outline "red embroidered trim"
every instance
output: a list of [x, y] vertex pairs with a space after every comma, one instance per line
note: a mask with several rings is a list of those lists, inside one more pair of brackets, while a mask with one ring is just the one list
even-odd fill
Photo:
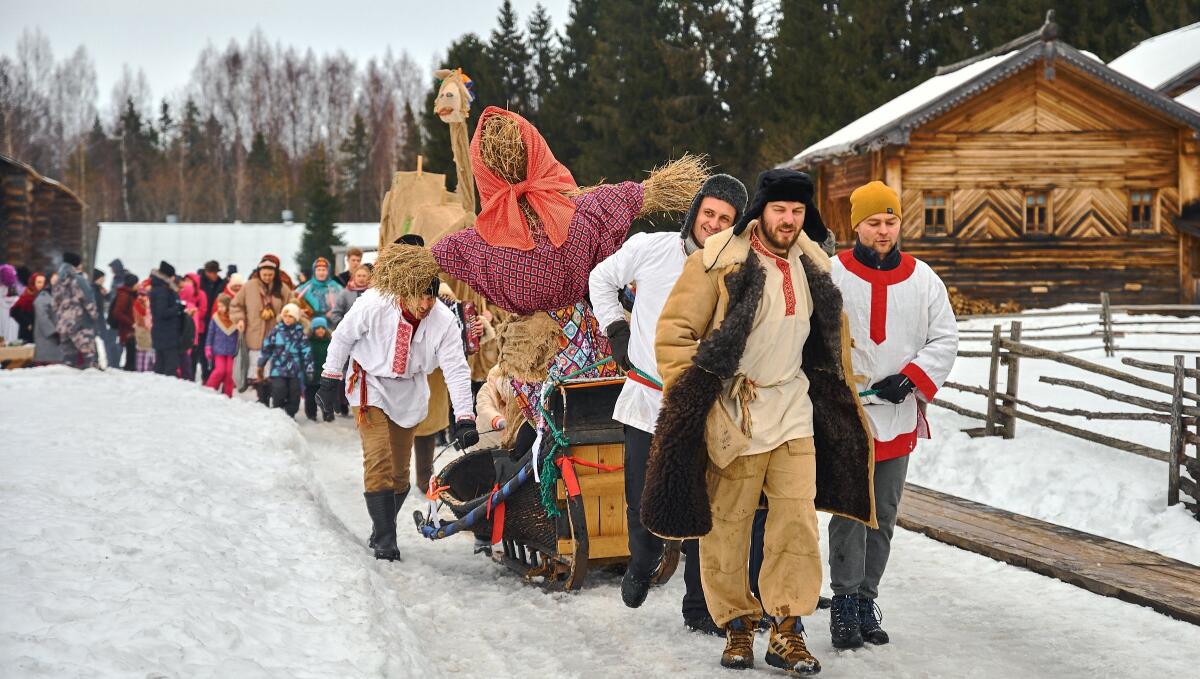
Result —
[[915, 270], [916, 259], [905, 253], [901, 253], [901, 263], [894, 269], [885, 271], [869, 268], [854, 258], [852, 250], [846, 250], [837, 255], [843, 265], [846, 269], [871, 285], [871, 304], [870, 337], [876, 345], [882, 344], [886, 339], [887, 303], [887, 287], [902, 282], [909, 278]]
[[392, 367], [395, 374], [402, 375], [407, 369], [409, 354], [413, 332], [413, 327], [402, 318], [397, 327], [395, 343], [395, 350]]
[[796, 300], [795, 289], [792, 279], [790, 266], [787, 260], [779, 257], [765, 248], [761, 243], [756, 232], [751, 236], [751, 246], [758, 253], [771, 259], [780, 271], [783, 277], [783, 292], [785, 299], [785, 316], [791, 316], [795, 314], [796, 308]]

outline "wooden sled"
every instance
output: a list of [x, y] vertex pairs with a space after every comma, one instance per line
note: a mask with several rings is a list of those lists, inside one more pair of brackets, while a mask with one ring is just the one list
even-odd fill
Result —
[[[627, 510], [624, 494], [624, 461], [623, 426], [610, 419], [623, 379], [609, 380], [578, 380], [562, 383], [551, 396], [549, 412], [552, 421], [570, 442], [560, 467], [564, 479], [557, 482], [555, 494], [560, 516], [552, 520], [541, 505], [539, 484], [531, 479], [507, 497], [502, 539], [493, 548], [493, 558], [532, 582], [550, 590], [574, 591], [582, 588], [589, 570], [629, 562]], [[497, 480], [493, 462], [507, 456], [507, 451], [489, 450], [473, 451], [446, 466], [437, 477], [441, 500], [460, 518], [485, 501]], [[672, 576], [679, 562], [679, 543], [669, 542], [653, 582], [664, 583]], [[493, 528], [491, 519], [471, 526], [477, 537], [489, 539]], [[528, 458], [509, 464], [514, 467], [526, 464]]]

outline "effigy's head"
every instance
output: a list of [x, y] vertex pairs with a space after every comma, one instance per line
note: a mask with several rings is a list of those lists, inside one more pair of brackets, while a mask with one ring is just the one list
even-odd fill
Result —
[[441, 82], [434, 106], [434, 112], [444, 123], [465, 123], [469, 117], [470, 103], [475, 98], [471, 90], [472, 81], [460, 68], [455, 70], [443, 69], [436, 70], [434, 74]]
[[518, 120], [508, 115], [490, 115], [483, 121], [480, 132], [480, 155], [485, 166], [503, 180], [510, 184], [515, 184], [526, 180], [528, 172], [528, 156]]
[[392, 300], [410, 311], [420, 307], [421, 301], [426, 297], [436, 297], [440, 269], [430, 250], [421, 246], [402, 244], [386, 245], [379, 254], [372, 271], [371, 284], [381, 295]]

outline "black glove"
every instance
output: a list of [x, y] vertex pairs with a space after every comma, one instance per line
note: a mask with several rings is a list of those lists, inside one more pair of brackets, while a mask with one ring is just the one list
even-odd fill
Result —
[[622, 319], [611, 323], [606, 329], [605, 333], [609, 340], [612, 350], [612, 355], [615, 361], [622, 369], [627, 371], [631, 369], [631, 365], [628, 358], [628, 347], [630, 336], [630, 331], [628, 322]]
[[872, 389], [879, 391], [876, 395], [881, 399], [895, 404], [899, 404], [905, 401], [909, 395], [913, 392], [915, 385], [909, 377], [899, 374], [894, 374], [872, 385]]
[[479, 442], [479, 435], [474, 421], [469, 419], [463, 419], [455, 422], [453, 429], [453, 436], [456, 446], [460, 450], [465, 450], [473, 446]]
[[341, 381], [335, 378], [322, 376], [320, 380], [320, 386], [316, 394], [316, 400], [321, 409], [325, 420], [329, 421], [333, 419], [335, 409], [338, 404], [338, 393], [340, 389]]

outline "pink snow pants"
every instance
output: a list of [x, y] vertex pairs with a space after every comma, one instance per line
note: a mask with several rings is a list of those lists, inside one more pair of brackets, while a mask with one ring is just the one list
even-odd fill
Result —
[[205, 382], [205, 386], [225, 392], [226, 396], [231, 397], [235, 386], [233, 374], [233, 368], [234, 356], [213, 355], [214, 364], [209, 379]]

